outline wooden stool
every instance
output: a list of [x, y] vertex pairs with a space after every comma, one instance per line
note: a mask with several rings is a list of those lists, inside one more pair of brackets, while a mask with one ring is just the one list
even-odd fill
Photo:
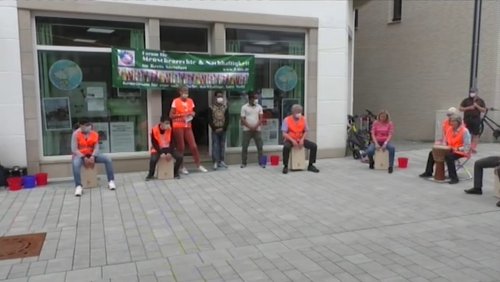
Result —
[[87, 168], [83, 166], [82, 165], [81, 172], [81, 180], [83, 188], [93, 188], [98, 187], [97, 169], [95, 166], [92, 168]]
[[376, 150], [374, 157], [374, 168], [380, 170], [387, 170], [389, 166], [389, 154], [388, 150], [383, 151], [381, 150]]
[[303, 147], [299, 149], [293, 147], [291, 150], [289, 160], [289, 168], [292, 170], [302, 170], [306, 169], [306, 167], [305, 148]]
[[175, 159], [172, 158], [169, 162], [164, 157], [160, 157], [157, 164], [157, 179], [163, 180], [172, 179], [174, 178], [174, 167]]
[[496, 197], [499, 198], [500, 198], [500, 182], [498, 176], [499, 175], [494, 174], [494, 192]]

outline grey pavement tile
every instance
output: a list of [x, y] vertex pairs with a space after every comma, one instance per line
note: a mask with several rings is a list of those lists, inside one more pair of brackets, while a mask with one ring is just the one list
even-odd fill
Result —
[[92, 267], [94, 268], [90, 268], [78, 270], [68, 271], [66, 274], [66, 281], [69, 282], [80, 282], [98, 280], [102, 278], [102, 268], [100, 267]]
[[123, 263], [125, 264], [120, 264], [103, 266], [102, 269], [102, 277], [105, 278], [112, 278], [117, 276], [136, 275], [137, 275], [137, 271], [136, 264], [134, 263]]
[[63, 282], [65, 281], [66, 273], [64, 272], [60, 272], [62, 273], [55, 273], [47, 274], [43, 275], [31, 276], [28, 281], [31, 282]]

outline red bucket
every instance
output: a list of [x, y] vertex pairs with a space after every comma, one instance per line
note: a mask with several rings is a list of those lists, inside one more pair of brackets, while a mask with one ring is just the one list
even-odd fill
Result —
[[17, 191], [22, 189], [22, 181], [23, 183], [22, 177], [11, 177], [7, 179], [8, 186], [10, 191]]
[[39, 186], [47, 185], [48, 181], [48, 174], [46, 173], [39, 173], [35, 175], [36, 179], [36, 183], [38, 187]]
[[409, 159], [408, 158], [400, 157], [402, 158], [398, 158], [398, 167], [401, 168], [406, 168], [408, 167], [408, 163]]
[[276, 166], [279, 165], [280, 158], [279, 155], [274, 155], [270, 156], [270, 161], [272, 166]]

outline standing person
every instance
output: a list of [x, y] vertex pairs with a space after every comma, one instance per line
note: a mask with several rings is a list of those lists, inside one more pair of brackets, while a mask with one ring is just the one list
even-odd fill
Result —
[[486, 106], [484, 101], [478, 96], [478, 92], [476, 88], [472, 88], [469, 92], [469, 97], [464, 99], [461, 103], [460, 107], [460, 111], [464, 112], [464, 122], [467, 128], [472, 136], [471, 147], [471, 152], [476, 153], [477, 146], [479, 142], [480, 127], [481, 121], [481, 113], [486, 112]]
[[179, 169], [182, 164], [183, 156], [177, 152], [172, 144], [172, 131], [169, 118], [162, 116], [159, 124], [152, 128], [151, 133], [151, 141], [152, 145], [151, 150], [151, 154], [149, 166], [149, 171], [147, 176], [145, 180], [148, 181], [154, 179], [155, 170], [157, 163], [160, 158], [165, 158], [168, 162], [173, 158], [175, 159], [174, 170], [174, 177], [179, 179]]
[[88, 168], [93, 168], [96, 163], [104, 163], [108, 181], [108, 188], [115, 191], [116, 187], [114, 180], [114, 174], [111, 160], [107, 157], [99, 153], [99, 136], [97, 132], [93, 130], [91, 122], [83, 118], [79, 123], [80, 127], [73, 132], [71, 141], [72, 159], [72, 166], [75, 185], [76, 187], [75, 192], [75, 196], [81, 196], [83, 192], [83, 189], [81, 181], [81, 169], [82, 165]]
[[[247, 163], [248, 146], [249, 146], [250, 139], [253, 139], [256, 145], [258, 152], [258, 158], [259, 163], [263, 154], [263, 142], [261, 136], [261, 126], [263, 114], [263, 109], [258, 103], [257, 97], [255, 93], [248, 94], [248, 103], [244, 104], [241, 109], [241, 123], [243, 126], [242, 155], [242, 159], [241, 168], [246, 167]], [[261, 164], [262, 167], [265, 167], [265, 164]]]
[[282, 130], [284, 139], [283, 150], [283, 174], [288, 174], [288, 164], [291, 147], [299, 148], [304, 147], [310, 150], [308, 170], [317, 173], [320, 171], [313, 165], [316, 161], [317, 145], [313, 142], [306, 139], [308, 130], [307, 122], [305, 118], [302, 114], [303, 108], [301, 105], [296, 104], [291, 107], [291, 114], [284, 119], [282, 123]]
[[228, 168], [224, 160], [225, 153], [226, 133], [228, 127], [229, 121], [229, 113], [228, 108], [224, 101], [223, 93], [220, 91], [215, 91], [215, 102], [210, 109], [208, 118], [210, 126], [212, 130], [212, 153], [213, 167], [215, 171], [219, 167]]
[[383, 151], [388, 150], [389, 154], [389, 164], [388, 173], [392, 173], [394, 164], [395, 154], [395, 149], [394, 145], [390, 142], [392, 138], [394, 131], [394, 125], [390, 120], [390, 116], [388, 112], [384, 110], [379, 113], [377, 117], [377, 120], [373, 123], [371, 131], [372, 142], [368, 148], [367, 153], [369, 160], [369, 168], [374, 170], [374, 161], [373, 157], [375, 153], [375, 150], [381, 150]]
[[[189, 98], [189, 89], [185, 86], [180, 86], [178, 90], [179, 97], [173, 100], [169, 116], [172, 120], [173, 130], [173, 135], [177, 150], [183, 157], [186, 142], [187, 142], [194, 159], [194, 161], [197, 166], [199, 171], [204, 172], [208, 172], [201, 164], [200, 156], [193, 133], [191, 124], [195, 114], [195, 105], [193, 100]], [[182, 174], [188, 174], [187, 169], [183, 166], [181, 170]]]

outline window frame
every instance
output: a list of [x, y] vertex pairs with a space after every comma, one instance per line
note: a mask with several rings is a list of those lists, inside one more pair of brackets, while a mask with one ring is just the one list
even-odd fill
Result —
[[[401, 0], [391, 0], [393, 1], [389, 1], [390, 8], [389, 11], [390, 12], [389, 17], [389, 24], [394, 23], [401, 23], [402, 19], [403, 3], [403, 1]], [[398, 9], [396, 9], [396, 6], [399, 5]]]
[[[85, 15], [69, 13], [62, 14], [55, 12], [34, 12], [31, 17], [33, 57], [34, 66], [34, 77], [36, 101], [37, 127], [39, 157], [41, 163], [48, 164], [55, 164], [70, 161], [73, 155], [46, 156], [44, 152], [43, 137], [43, 113], [41, 107], [42, 94], [40, 87], [40, 74], [38, 56], [39, 51], [64, 51], [77, 52], [100, 53], [111, 53], [112, 49], [108, 47], [64, 46], [65, 45], [42, 45], [37, 43], [37, 32], [36, 17], [54, 17], [68, 19], [81, 19], [92, 20], [115, 21], [140, 23], [144, 24], [144, 31], [145, 43], [146, 49], [149, 45], [148, 36], [149, 25], [147, 19], [138, 19], [122, 17], [110, 17]], [[108, 153], [103, 154], [113, 156], [113, 159], [141, 159], [150, 155], [149, 151], [142, 151], [140, 152], [130, 152]], [[148, 117], [150, 116], [149, 105], [147, 102]]]
[[[224, 34], [224, 54], [229, 55], [253, 55], [256, 59], [260, 58], [265, 59], [281, 59], [304, 60], [304, 103], [303, 107], [305, 116], [307, 117], [307, 106], [308, 72], [309, 36], [308, 29], [275, 27], [271, 26], [266, 26], [236, 25], [229, 24], [225, 25]], [[295, 55], [273, 54], [258, 53], [258, 54], [251, 53], [229, 52], [226, 51], [227, 44], [226, 31], [228, 29], [246, 29], [268, 31], [289, 32], [304, 33], [304, 55]], [[277, 144], [279, 145], [264, 145], [265, 149], [272, 150], [281, 150], [283, 145]], [[237, 147], [227, 147], [225, 152], [234, 153], [241, 152], [241, 146]], [[254, 146], [249, 146], [248, 151], [253, 153], [258, 151]], [[278, 130], [281, 131], [281, 125]]]
[[[193, 28], [206, 29], [207, 31], [207, 52], [190, 52], [188, 53], [197, 54], [211, 54], [212, 52], [212, 46], [211, 42], [212, 34], [212, 30], [210, 26], [205, 24], [192, 23], [188, 22], [185, 23], [181, 22], [172, 22], [160, 21], [160, 25], [159, 26], [160, 30], [160, 34], [159, 38], [160, 42], [160, 47], [161, 45], [161, 27], [174, 27], [189, 28]], [[161, 51], [172, 52], [179, 52], [186, 53], [186, 51], [178, 50], [163, 50]]]

